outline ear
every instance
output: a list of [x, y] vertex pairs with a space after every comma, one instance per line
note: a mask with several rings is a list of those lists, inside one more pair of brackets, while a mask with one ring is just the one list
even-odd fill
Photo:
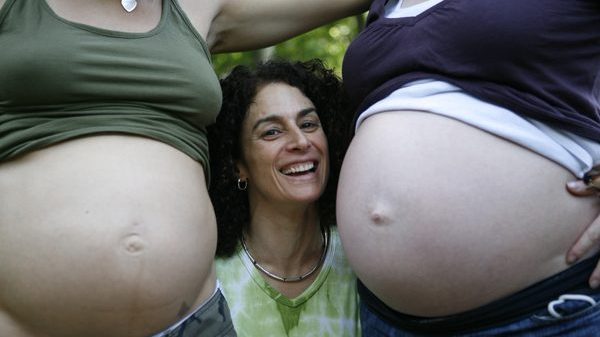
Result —
[[235, 169], [235, 173], [236, 173], [238, 178], [242, 180], [247, 180], [249, 175], [248, 172], [248, 170], [245, 164], [240, 160], [236, 160], [234, 164]]

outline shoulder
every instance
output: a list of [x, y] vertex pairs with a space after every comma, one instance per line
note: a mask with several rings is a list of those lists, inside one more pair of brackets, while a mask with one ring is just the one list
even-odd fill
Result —
[[[163, 0], [166, 1], [173, 1], [179, 4], [179, 5], [194, 27], [205, 40], [207, 38], [211, 25], [215, 19], [223, 9], [227, 0]], [[0, 0], [1, 2], [6, 0]]]
[[244, 267], [237, 253], [235, 253], [229, 257], [218, 257], [215, 261], [217, 276], [218, 279], [223, 282], [229, 282], [229, 280], [235, 280], [235, 278], [240, 276], [241, 272], [244, 272]]
[[336, 277], [339, 278], [349, 280], [355, 279], [356, 277], [353, 271], [350, 266], [343, 248], [339, 234], [336, 227], [332, 227], [330, 230], [330, 246], [329, 250], [331, 255], [330, 259], [331, 266], [333, 273], [332, 277]]

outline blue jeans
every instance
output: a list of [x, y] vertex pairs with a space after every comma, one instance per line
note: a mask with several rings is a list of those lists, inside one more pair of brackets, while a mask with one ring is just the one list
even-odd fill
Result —
[[566, 296], [562, 299], [556, 299], [549, 302], [547, 307], [534, 312], [510, 323], [458, 334], [434, 335], [418, 334], [400, 329], [388, 323], [373, 313], [365, 304], [361, 303], [360, 313], [363, 337], [418, 337], [441, 336], [464, 337], [485, 337], [489, 336], [532, 337], [560, 336], [577, 337], [600, 337], [600, 291], [589, 295]]

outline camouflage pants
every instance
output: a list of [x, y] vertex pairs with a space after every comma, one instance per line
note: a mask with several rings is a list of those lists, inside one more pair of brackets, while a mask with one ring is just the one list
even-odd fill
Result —
[[237, 335], [234, 329], [228, 306], [226, 301], [220, 289], [217, 289], [216, 293], [195, 312], [181, 322], [158, 334], [151, 337], [236, 337]]

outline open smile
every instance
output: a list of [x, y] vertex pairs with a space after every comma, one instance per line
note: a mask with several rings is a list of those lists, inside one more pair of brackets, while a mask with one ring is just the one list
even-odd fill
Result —
[[280, 169], [280, 172], [288, 176], [296, 176], [305, 174], [315, 172], [318, 164], [315, 162], [311, 161], [309, 162], [297, 163], [287, 167]]

